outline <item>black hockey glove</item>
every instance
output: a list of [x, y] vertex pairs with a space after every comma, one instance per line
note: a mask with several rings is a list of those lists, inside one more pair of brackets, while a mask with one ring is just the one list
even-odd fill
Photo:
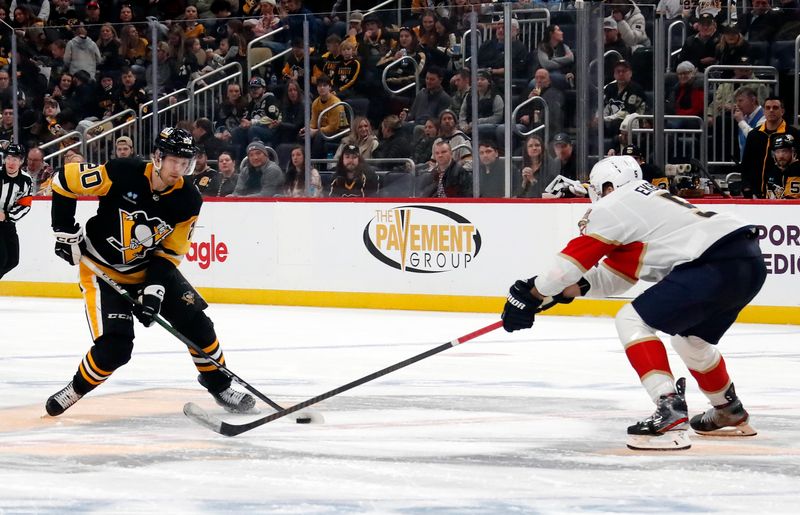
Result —
[[142, 291], [138, 299], [140, 304], [133, 307], [133, 312], [137, 319], [146, 327], [150, 327], [154, 322], [155, 316], [159, 314], [165, 291], [163, 286], [159, 285], [148, 285]]
[[[541, 306], [537, 309], [537, 313], [547, 310], [557, 304], [569, 304], [576, 298], [563, 296], [563, 292], [550, 297], [545, 297]], [[579, 287], [581, 297], [587, 294], [590, 288], [590, 283], [583, 277], [576, 283]]]
[[526, 281], [518, 280], [510, 288], [502, 315], [503, 326], [506, 331], [511, 332], [532, 327], [537, 309], [543, 301], [534, 297], [530, 292], [534, 284], [535, 276]]
[[56, 239], [55, 250], [55, 254], [72, 265], [77, 265], [80, 261], [84, 244], [83, 241], [84, 240], [83, 231], [80, 225], [74, 224], [72, 228], [62, 229], [54, 229], [54, 235]]

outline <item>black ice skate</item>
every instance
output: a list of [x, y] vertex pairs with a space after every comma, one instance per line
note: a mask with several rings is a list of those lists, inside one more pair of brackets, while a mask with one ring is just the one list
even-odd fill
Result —
[[199, 374], [198, 379], [199, 383], [207, 389], [217, 403], [230, 413], [259, 413], [255, 408], [255, 400], [253, 396], [248, 393], [238, 391], [233, 389], [229, 386], [221, 391], [215, 392], [210, 389], [202, 374]]
[[685, 378], [680, 378], [676, 383], [676, 393], [662, 396], [658, 400], [655, 412], [646, 419], [628, 427], [628, 437], [627, 444], [628, 448], [636, 450], [685, 450], [692, 446], [687, 434], [688, 409], [686, 403], [684, 394], [685, 390]]
[[722, 405], [713, 407], [704, 413], [692, 417], [690, 424], [693, 430], [700, 435], [711, 436], [737, 437], [742, 436], [753, 436], [757, 434], [756, 430], [749, 424], [749, 415], [735, 393], [734, 385], [732, 383], [725, 393], [725, 397], [728, 402]]
[[49, 397], [46, 403], [46, 410], [49, 415], [54, 417], [60, 415], [84, 396], [75, 391], [71, 381], [68, 385], [53, 395]]

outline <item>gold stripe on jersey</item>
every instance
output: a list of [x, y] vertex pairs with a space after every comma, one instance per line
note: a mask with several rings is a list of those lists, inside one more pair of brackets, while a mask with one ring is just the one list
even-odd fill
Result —
[[79, 264], [80, 284], [81, 290], [83, 293], [86, 315], [92, 335], [92, 339], [95, 340], [103, 334], [100, 292], [95, 274], [87, 267], [82, 263]]
[[92, 385], [97, 386], [106, 380], [112, 373], [112, 372], [105, 371], [96, 366], [95, 362], [91, 354], [91, 349], [85, 356], [79, 366], [79, 370], [83, 378]]
[[153, 255], [164, 258], [173, 263], [176, 267], [180, 265], [184, 255], [189, 251], [191, 243], [191, 237], [195, 223], [198, 217], [194, 216], [185, 221], [178, 223], [170, 234], [165, 238], [160, 241], [160, 248], [155, 251]]
[[[144, 283], [146, 278], [147, 268], [130, 273], [123, 273], [115, 269], [101, 263], [87, 255], [91, 259], [96, 266], [117, 283], [122, 284], [137, 284]], [[94, 273], [82, 263], [80, 264], [81, 284], [83, 287], [84, 280], [83, 282], [84, 273], [88, 274], [88, 277], [94, 278]]]
[[113, 184], [109, 177], [104, 165], [95, 165], [87, 163], [68, 163], [64, 167], [55, 177], [52, 183], [53, 190], [58, 193], [69, 198], [76, 198], [81, 195], [100, 196], [107, 194]]
[[[208, 372], [217, 370], [218, 368], [213, 362], [202, 356], [196, 351], [190, 348], [189, 351], [192, 356], [193, 361], [198, 371], [203, 372]], [[223, 365], [225, 364], [225, 358], [217, 338], [212, 344], [202, 349], [202, 350], [218, 362]]]

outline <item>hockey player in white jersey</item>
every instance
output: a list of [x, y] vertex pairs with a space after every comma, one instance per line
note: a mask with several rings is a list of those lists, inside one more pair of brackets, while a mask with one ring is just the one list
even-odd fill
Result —
[[[575, 296], [606, 297], [623, 293], [640, 279], [656, 283], [619, 311], [615, 319], [618, 334], [630, 362], [657, 408], [650, 417], [628, 428], [628, 446], [635, 449], [688, 449], [691, 444], [686, 432], [687, 421], [699, 435], [754, 436], [748, 414], [736, 394], [724, 361], [716, 345], [744, 307], [757, 295], [767, 275], [754, 227], [728, 214], [701, 210], [688, 202], [643, 180], [639, 164], [629, 155], [601, 159], [591, 170], [589, 191], [593, 204], [579, 222], [580, 233], [556, 256], [553, 267], [530, 279], [516, 281], [510, 290], [502, 316], [507, 332], [532, 327], [535, 314], [557, 303], [570, 303]], [[684, 394], [685, 379], [674, 381], [664, 346], [655, 331], [671, 334], [671, 342], [713, 407], [689, 420]]]

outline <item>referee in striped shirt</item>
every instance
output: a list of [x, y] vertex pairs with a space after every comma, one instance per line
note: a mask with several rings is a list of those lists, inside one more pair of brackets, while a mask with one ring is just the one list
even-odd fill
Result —
[[25, 150], [22, 145], [11, 143], [4, 152], [4, 160], [0, 174], [0, 278], [17, 266], [19, 259], [19, 241], [15, 224], [19, 220], [29, 212], [32, 198], [31, 194], [32, 180], [30, 176], [21, 170], [26, 154]]

